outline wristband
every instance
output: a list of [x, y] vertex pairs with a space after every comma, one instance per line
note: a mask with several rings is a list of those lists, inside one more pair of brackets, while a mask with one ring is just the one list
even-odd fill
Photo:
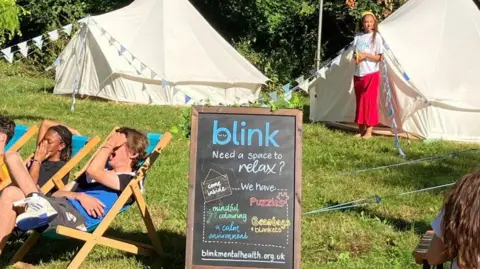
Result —
[[39, 160], [35, 159], [33, 159], [32, 162], [36, 162], [40, 164], [41, 162]]

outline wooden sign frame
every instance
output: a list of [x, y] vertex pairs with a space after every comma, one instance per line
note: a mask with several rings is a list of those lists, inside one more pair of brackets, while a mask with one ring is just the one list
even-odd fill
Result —
[[303, 111], [292, 109], [280, 109], [272, 111], [268, 108], [250, 108], [213, 106], [209, 107], [203, 106], [192, 106], [190, 153], [189, 188], [187, 224], [187, 235], [186, 248], [185, 269], [223, 269], [227, 268], [238, 269], [260, 269], [262, 268], [242, 267], [210, 266], [193, 264], [193, 249], [194, 227], [195, 201], [197, 149], [198, 129], [198, 118], [200, 114], [226, 114], [249, 115], [260, 115], [295, 116], [295, 130], [296, 136], [294, 174], [295, 198], [294, 207], [295, 213], [293, 226], [294, 230], [293, 257], [294, 269], [301, 269], [301, 208], [302, 164], [302, 144], [303, 122]]

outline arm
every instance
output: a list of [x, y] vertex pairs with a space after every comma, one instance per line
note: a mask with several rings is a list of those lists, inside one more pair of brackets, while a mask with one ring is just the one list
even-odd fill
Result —
[[366, 53], [365, 58], [372, 61], [377, 62], [381, 61], [382, 57], [382, 54], [367, 54]]
[[30, 167], [29, 168], [29, 173], [34, 183], [37, 185], [38, 183], [40, 172], [41, 162], [34, 158], [32, 163]]
[[80, 135], [80, 134], [77, 130], [70, 127], [59, 122], [48, 120], [43, 120], [41, 125], [39, 131], [37, 138], [37, 145], [40, 143], [50, 127], [58, 125], [62, 125], [66, 127], [73, 135]]
[[114, 149], [118, 148], [127, 142], [126, 138], [124, 134], [118, 134], [118, 133], [111, 136], [105, 144], [99, 151], [90, 164], [86, 171], [87, 175], [92, 178], [99, 183], [105, 186], [115, 190], [120, 190], [120, 181], [118, 175], [113, 171], [105, 170], [105, 164], [112, 153], [113, 153]]
[[47, 149], [47, 145], [46, 141], [45, 141], [38, 145], [33, 158], [31, 166], [29, 168], [29, 173], [34, 183], [37, 184], [40, 177], [40, 169], [43, 162], [49, 157], [50, 153], [48, 153]]
[[54, 197], [64, 197], [77, 200], [82, 206], [89, 215], [96, 218], [102, 216], [103, 216], [104, 212], [105, 206], [101, 201], [82, 192], [76, 192], [78, 185], [76, 182], [71, 182], [62, 190], [60, 190], [51, 195]]
[[427, 255], [427, 259], [429, 264], [433, 265], [442, 264], [450, 259], [446, 253], [446, 249], [442, 237], [443, 233], [441, 224], [445, 213], [443, 209], [434, 220], [432, 226], [434, 232], [434, 236], [428, 250]]
[[435, 234], [429, 247], [427, 254], [427, 259], [429, 264], [434, 265], [442, 264], [450, 260], [451, 260], [446, 253], [445, 245], [444, 244], [441, 238], [440, 238]]

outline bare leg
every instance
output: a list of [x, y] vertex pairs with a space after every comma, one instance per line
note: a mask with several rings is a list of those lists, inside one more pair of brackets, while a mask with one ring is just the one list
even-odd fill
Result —
[[39, 191], [36, 185], [33, 181], [28, 171], [24, 165], [23, 161], [18, 153], [19, 152], [9, 152], [5, 154], [5, 163], [6, 163], [12, 179], [24, 194], [26, 196], [32, 193], [38, 193]]
[[366, 129], [365, 136], [364, 134], [363, 139], [370, 139], [372, 136], [373, 126], [368, 126]]
[[355, 137], [363, 137], [365, 134], [365, 125], [363, 124], [359, 124], [359, 134], [356, 134]]
[[0, 195], [0, 212], [2, 219], [0, 222], [0, 255], [8, 240], [9, 236], [13, 230], [15, 226], [16, 216], [17, 218], [17, 213], [14, 209], [13, 204], [16, 201], [21, 200], [26, 198], [22, 191], [18, 188], [14, 186], [9, 186], [2, 191]]

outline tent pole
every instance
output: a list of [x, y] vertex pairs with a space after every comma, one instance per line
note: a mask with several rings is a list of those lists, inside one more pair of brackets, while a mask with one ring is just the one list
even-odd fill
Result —
[[316, 57], [316, 66], [317, 72], [320, 68], [321, 58], [321, 37], [322, 33], [323, 9], [323, 0], [319, 0], [319, 15], [318, 34], [317, 48]]

